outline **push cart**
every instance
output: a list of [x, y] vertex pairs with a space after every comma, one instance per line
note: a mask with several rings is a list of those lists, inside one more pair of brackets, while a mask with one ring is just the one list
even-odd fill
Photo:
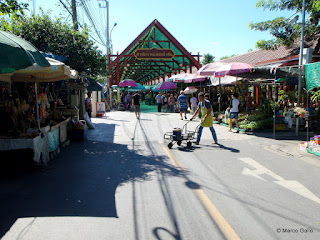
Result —
[[187, 147], [190, 148], [191, 148], [192, 144], [192, 140], [193, 140], [197, 137], [196, 135], [198, 132], [200, 124], [195, 129], [195, 131], [191, 131], [187, 130], [187, 126], [190, 121], [190, 120], [185, 124], [184, 124], [182, 128], [174, 128], [173, 131], [169, 132], [166, 132], [164, 135], [164, 139], [170, 141], [168, 144], [168, 148], [171, 149], [176, 142], [179, 147], [182, 143], [182, 141], [186, 141], [187, 143]]

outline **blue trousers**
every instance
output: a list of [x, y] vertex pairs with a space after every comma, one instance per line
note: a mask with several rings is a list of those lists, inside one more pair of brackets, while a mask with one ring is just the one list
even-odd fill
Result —
[[[197, 142], [200, 143], [201, 135], [202, 135], [202, 131], [204, 127], [200, 125], [197, 138]], [[212, 125], [210, 128], [210, 130], [212, 134], [212, 136], [215, 142], [217, 142], [217, 138], [216, 133]]]

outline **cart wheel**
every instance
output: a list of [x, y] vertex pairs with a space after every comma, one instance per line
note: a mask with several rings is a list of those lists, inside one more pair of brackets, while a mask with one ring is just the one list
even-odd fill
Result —
[[190, 142], [187, 142], [187, 148], [191, 148], [192, 146], [192, 142], [188, 141]]
[[177, 144], [179, 147], [181, 145], [182, 141], [178, 141]]
[[168, 148], [171, 149], [173, 145], [173, 143], [171, 141], [168, 145]]

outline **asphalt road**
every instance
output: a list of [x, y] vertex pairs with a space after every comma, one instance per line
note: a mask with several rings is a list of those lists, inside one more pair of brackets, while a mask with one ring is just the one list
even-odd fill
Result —
[[[86, 142], [74, 143], [62, 149], [61, 154], [51, 162], [46, 170], [33, 172], [17, 177], [8, 178], [0, 181], [0, 237], [5, 240], [20, 239], [40, 240], [61, 239], [140, 239], [270, 239], [320, 239], [320, 158], [303, 154], [286, 142], [254, 135], [230, 133], [226, 127], [214, 125], [218, 137], [219, 145], [214, 144], [209, 129], [204, 129], [200, 145], [193, 145], [191, 149], [185, 147], [185, 140], [181, 146], [174, 145], [171, 150], [167, 148], [168, 142], [162, 138], [164, 133], [172, 131], [176, 127], [182, 127], [187, 121], [181, 121], [178, 114], [158, 113], [144, 113], [138, 121], [132, 112], [110, 112], [103, 118], [93, 119], [96, 129], [88, 131]], [[198, 119], [187, 124], [188, 130], [194, 130], [199, 123]]]

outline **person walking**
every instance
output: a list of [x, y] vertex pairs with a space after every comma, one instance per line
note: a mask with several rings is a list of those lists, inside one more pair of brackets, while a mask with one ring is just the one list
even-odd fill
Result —
[[197, 99], [195, 94], [193, 94], [191, 99], [190, 100], [192, 114], [194, 114], [197, 109], [198, 101], [198, 99]]
[[199, 144], [200, 142], [201, 137], [202, 133], [204, 127], [209, 127], [210, 130], [212, 134], [213, 139], [215, 144], [218, 144], [216, 133], [213, 127], [213, 119], [211, 113], [211, 109], [212, 111], [211, 105], [209, 101], [205, 99], [203, 91], [198, 94], [199, 103], [196, 111], [193, 115], [190, 120], [192, 121], [197, 115], [200, 110], [201, 112], [201, 117], [202, 115], [201, 122], [199, 128], [197, 137], [196, 144]]
[[174, 111], [175, 99], [173, 94], [170, 94], [170, 96], [168, 100], [169, 109], [172, 114]]
[[139, 119], [140, 117], [140, 101], [141, 97], [139, 93], [137, 92], [136, 91], [132, 98], [132, 105], [134, 106], [135, 116], [136, 114], [136, 119]]
[[151, 105], [151, 100], [152, 96], [150, 92], [148, 92], [145, 97], [146, 99], [147, 105]]
[[88, 92], [87, 95], [87, 97], [85, 101], [85, 108], [87, 112], [90, 119], [91, 119], [92, 108], [91, 93], [92, 92]]
[[185, 119], [187, 119], [186, 115], [188, 107], [188, 103], [187, 98], [182, 90], [181, 92], [180, 90], [180, 96], [178, 98], [178, 108], [179, 106], [181, 120], [183, 120], [183, 116], [182, 118], [183, 112], [184, 114]]
[[167, 112], [168, 110], [168, 97], [165, 93], [163, 96], [163, 112]]
[[239, 96], [238, 93], [233, 93], [231, 103], [227, 110], [230, 111], [229, 122], [229, 131], [232, 132], [232, 128], [233, 120], [234, 118], [236, 123], [237, 129], [236, 133], [239, 133], [239, 126], [238, 119], [239, 105], [240, 103], [238, 99]]
[[157, 102], [158, 106], [158, 112], [161, 112], [161, 110], [163, 102], [163, 98], [161, 92], [159, 92], [157, 96], [155, 98]]

